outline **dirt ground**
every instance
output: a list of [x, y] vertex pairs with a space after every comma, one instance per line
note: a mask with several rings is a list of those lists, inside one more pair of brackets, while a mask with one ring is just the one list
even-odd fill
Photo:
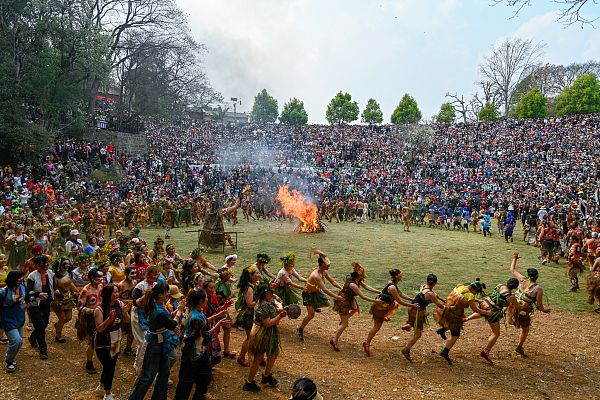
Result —
[[[539, 313], [534, 316], [532, 331], [525, 347], [529, 354], [529, 358], [523, 358], [514, 352], [518, 331], [512, 327], [502, 328], [502, 335], [492, 354], [495, 365], [487, 365], [478, 354], [490, 331], [484, 320], [469, 322], [451, 354], [455, 365], [449, 366], [438, 354], [442, 347], [441, 339], [433, 331], [433, 323], [413, 349], [413, 364], [409, 364], [399, 352], [410, 334], [399, 329], [401, 315], [386, 323], [372, 343], [373, 357], [367, 358], [362, 351], [361, 345], [371, 325], [370, 316], [365, 312], [351, 319], [351, 324], [340, 340], [341, 352], [335, 353], [327, 344], [338, 323], [337, 315], [327, 308], [307, 326], [305, 343], [299, 342], [294, 335], [295, 321], [284, 320], [281, 326], [284, 352], [275, 364], [274, 375], [280, 382], [278, 389], [264, 388], [258, 395], [241, 391], [247, 369], [239, 366], [234, 360], [225, 359], [214, 371], [215, 380], [209, 391], [208, 399], [288, 399], [292, 381], [305, 375], [315, 380], [325, 399], [379, 399], [386, 398], [419, 399], [486, 399], [490, 398], [533, 399], [600, 399], [600, 345], [597, 332], [599, 315], [588, 313], [577, 314], [557, 312], [547, 315]], [[18, 370], [13, 375], [0, 371], [0, 396], [3, 400], [54, 399], [84, 400], [102, 398], [93, 393], [100, 375], [87, 375], [84, 369], [84, 345], [71, 339], [65, 345], [49, 340], [49, 361], [40, 361], [37, 352], [25, 343], [18, 357]], [[114, 391], [117, 399], [125, 399], [133, 386], [132, 358], [122, 357], [117, 366]], [[244, 333], [237, 331], [233, 334], [233, 349], [239, 349]], [[71, 325], [66, 332], [70, 339], [75, 333]], [[54, 330], [51, 323], [47, 337], [53, 339]], [[169, 399], [174, 393], [173, 386], [169, 392]], [[177, 374], [175, 370], [172, 376], [176, 382]], [[401, 337], [394, 342], [393, 336]]]

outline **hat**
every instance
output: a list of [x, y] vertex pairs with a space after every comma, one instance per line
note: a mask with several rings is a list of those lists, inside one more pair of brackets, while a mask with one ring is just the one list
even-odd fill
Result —
[[174, 259], [169, 257], [170, 258], [166, 258], [164, 261], [164, 263], [172, 263], [170, 264], [174, 263]]
[[76, 229], [74, 229], [70, 231], [70, 236], [78, 235], [81, 233]]
[[140, 241], [140, 239], [136, 237], [134, 238], [132, 238], [131, 241], [133, 243], [139, 243]]
[[123, 230], [119, 229], [120, 230], [116, 230], [115, 233], [116, 234], [123, 234]]
[[257, 262], [261, 263], [266, 264], [270, 263], [271, 259], [266, 253], [261, 253], [257, 254]]
[[237, 260], [238, 256], [235, 254], [231, 254], [233, 255], [229, 255], [225, 257], [225, 262], [227, 262], [231, 260]]
[[193, 277], [193, 278], [192, 282], [196, 281], [198, 278], [203, 276], [204, 275], [200, 272], [196, 272]]
[[178, 299], [182, 297], [183, 295], [180, 291], [178, 287], [175, 285], [169, 285], [169, 296], [173, 298]]

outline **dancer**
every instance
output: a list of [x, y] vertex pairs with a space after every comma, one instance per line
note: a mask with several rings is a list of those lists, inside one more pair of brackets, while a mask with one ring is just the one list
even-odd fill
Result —
[[445, 308], [444, 304], [441, 302], [439, 297], [433, 290], [438, 281], [437, 276], [433, 274], [429, 274], [426, 279], [426, 283], [421, 286], [415, 297], [412, 301], [413, 304], [419, 304], [419, 309], [418, 310], [414, 308], [409, 309], [407, 323], [400, 329], [407, 331], [411, 331], [414, 327], [414, 332], [412, 337], [401, 351], [405, 358], [412, 363], [410, 352], [415, 343], [421, 338], [423, 329], [427, 314], [426, 309], [429, 304], [434, 303], [439, 308]]
[[28, 275], [26, 284], [27, 290], [27, 298], [30, 299], [28, 310], [30, 319], [34, 328], [29, 339], [32, 348], [38, 348], [40, 355], [40, 359], [44, 360], [48, 359], [47, 346], [45, 337], [50, 315], [51, 303], [54, 298], [55, 289], [54, 284], [54, 272], [48, 269], [48, 257], [45, 255], [40, 255], [35, 257], [33, 261], [36, 269]]
[[255, 308], [254, 319], [254, 324], [250, 336], [248, 348], [248, 352], [252, 355], [253, 359], [247, 378], [243, 386], [244, 391], [258, 392], [262, 389], [256, 384], [255, 377], [263, 357], [266, 356], [266, 364], [264, 373], [262, 376], [261, 383], [273, 387], [277, 386], [278, 382], [272, 375], [272, 368], [281, 349], [281, 342], [278, 325], [282, 318], [286, 317], [286, 313], [284, 309], [278, 309], [274, 299], [272, 288], [268, 280], [264, 278], [256, 287], [257, 304]]
[[175, 395], [175, 400], [187, 400], [195, 384], [197, 388], [192, 399], [204, 399], [212, 376], [210, 355], [207, 349], [209, 342], [209, 335], [216, 335], [220, 327], [227, 322], [222, 318], [211, 327], [210, 323], [215, 319], [222, 317], [227, 311], [223, 310], [210, 317], [205, 316], [204, 310], [207, 303], [207, 293], [201, 288], [190, 291], [187, 299], [189, 314], [185, 326], [179, 378]]
[[[479, 307], [492, 313], [484, 316], [489, 325], [492, 332], [488, 339], [487, 344], [480, 354], [488, 363], [493, 364], [489, 354], [500, 336], [500, 322], [505, 314], [505, 309], [512, 303], [516, 303], [516, 297], [511, 292], [519, 286], [519, 281], [515, 278], [510, 278], [506, 283], [497, 285], [489, 296], [485, 297]], [[481, 317], [481, 313], [475, 313], [467, 318], [465, 322]]]
[[329, 305], [328, 298], [324, 295], [326, 294], [335, 300], [344, 301], [342, 297], [336, 295], [325, 286], [324, 281], [326, 279], [335, 287], [341, 290], [342, 286], [328, 273], [331, 263], [326, 254], [317, 249], [311, 249], [310, 255], [319, 254], [318, 263], [318, 267], [312, 271], [306, 282], [302, 295], [303, 303], [307, 310], [307, 315], [302, 321], [300, 327], [297, 328], [296, 333], [297, 337], [302, 341], [304, 340], [304, 329], [313, 318], [315, 314], [315, 310]]
[[[136, 276], [136, 271], [134, 266], [128, 266], [125, 270], [125, 278], [117, 284], [117, 286], [119, 293], [119, 298], [122, 302], [132, 304], [133, 300], [133, 291], [137, 283], [135, 280]], [[126, 335], [126, 346], [123, 352], [125, 356], [134, 356], [135, 354], [132, 349], [132, 346], [134, 338], [132, 328], [131, 321], [121, 323], [122, 332]]]
[[68, 271], [71, 266], [71, 262], [68, 258], [64, 257], [56, 260], [53, 264], [55, 285], [56, 290], [55, 299], [51, 304], [52, 311], [57, 315], [58, 321], [54, 324], [55, 330], [55, 341], [59, 343], [66, 343], [66, 339], [62, 334], [62, 328], [72, 320], [72, 309], [75, 307], [79, 293], [71, 278]]
[[280, 258], [282, 266], [275, 279], [276, 286], [274, 292], [281, 300], [283, 307], [287, 306], [291, 304], [298, 304], [300, 297], [293, 288], [302, 289], [305, 287], [293, 282], [291, 278], [293, 276], [301, 282], [306, 283], [307, 280], [300, 275], [295, 269], [296, 254], [294, 252], [290, 252], [285, 256]]
[[93, 364], [93, 359], [94, 351], [92, 344], [93, 334], [95, 330], [94, 311], [99, 303], [99, 298], [102, 287], [103, 274], [97, 268], [92, 268], [87, 274], [89, 282], [80, 292], [77, 304], [78, 314], [78, 322], [84, 332], [79, 339], [82, 340], [89, 336], [89, 342], [86, 351], [86, 362], [85, 366], [87, 374], [96, 374], [97, 372]]
[[573, 292], [577, 292], [579, 289], [579, 285], [578, 274], [584, 272], [585, 268], [584, 269], [582, 247], [578, 237], [574, 235], [571, 237], [571, 241], [569, 250], [567, 258], [568, 262], [567, 273], [570, 279], [571, 287], [569, 291]]
[[25, 322], [25, 311], [27, 290], [23, 282], [24, 273], [18, 270], [13, 270], [8, 273], [6, 277], [6, 286], [0, 289], [0, 325], [3, 329], [8, 339], [8, 347], [5, 354], [4, 363], [7, 373], [15, 372], [17, 365], [15, 360], [23, 342], [23, 329]]
[[339, 293], [339, 296], [344, 300], [334, 300], [333, 310], [338, 312], [340, 319], [339, 325], [335, 335], [329, 342], [335, 352], [340, 352], [338, 342], [341, 335], [348, 326], [349, 318], [360, 311], [356, 298], [357, 296], [366, 301], [371, 303], [380, 304], [385, 303], [379, 299], [373, 299], [364, 295], [359, 288], [361, 287], [370, 292], [380, 294], [380, 291], [372, 288], [364, 283], [366, 276], [364, 267], [354, 261], [352, 264], [353, 270], [351, 274], [346, 277], [345, 283]]
[[261, 274], [266, 275], [269, 279], [274, 280], [277, 278], [271, 273], [267, 267], [267, 263], [268, 265], [272, 259], [265, 253], [259, 253], [256, 257], [256, 265]]
[[120, 350], [120, 331], [122, 323], [128, 323], [130, 319], [129, 312], [131, 307], [131, 303], [123, 303], [117, 299], [118, 289], [112, 284], [108, 284], [102, 288], [100, 295], [101, 301], [100, 305], [96, 307], [93, 314], [96, 328], [93, 341], [93, 345], [98, 359], [102, 365], [102, 371], [99, 384], [96, 390], [99, 393], [103, 388], [104, 392], [103, 400], [115, 400], [114, 396], [111, 392], [116, 365]]
[[[590, 273], [587, 278], [588, 304], [592, 305], [595, 302], [597, 306], [593, 311], [600, 314], [600, 257], [597, 257], [591, 269]], [[597, 247], [596, 254], [600, 248], [600, 247]]]
[[238, 364], [245, 367], [250, 367], [250, 365], [246, 360], [246, 354], [248, 350], [248, 342], [252, 327], [254, 310], [256, 302], [254, 291], [254, 287], [261, 279], [261, 275], [256, 266], [253, 264], [243, 269], [239, 282], [237, 286], [239, 290], [238, 294], [238, 298], [235, 304], [235, 308], [238, 312], [235, 324], [236, 327], [242, 327], [246, 333], [246, 337], [242, 344], [241, 350], [237, 360]]
[[390, 321], [389, 316], [396, 312], [398, 305], [414, 308], [415, 310], [419, 310], [419, 305], [403, 301], [404, 300], [412, 301], [414, 299], [401, 292], [397, 285], [404, 273], [398, 269], [393, 269], [389, 271], [390, 279], [377, 298], [383, 301], [372, 304], [370, 311], [373, 317], [373, 326], [369, 332], [367, 339], [363, 344], [363, 349], [368, 357], [372, 357], [372, 352], [370, 348], [371, 342], [373, 338], [381, 328], [385, 320]]
[[[465, 309], [469, 306], [473, 312], [481, 315], [492, 316], [492, 311], [479, 308], [475, 296], [481, 294], [487, 286], [478, 279], [469, 284], [462, 284], [455, 287], [448, 295], [445, 302], [445, 307], [436, 309], [434, 313], [434, 319], [438, 322], [441, 327], [436, 331], [445, 341], [445, 345], [440, 354], [447, 362], [451, 366], [452, 361], [448, 354], [460, 336], [463, 325]], [[451, 337], [447, 338], [446, 333], [449, 329]]]
[[143, 360], [142, 375], [136, 382], [132, 392], [129, 397], [129, 400], [143, 400], [150, 387], [155, 382], [155, 387], [151, 398], [156, 400], [167, 398], [167, 394], [169, 375], [169, 355], [172, 351], [170, 345], [173, 334], [172, 330], [177, 327], [177, 322], [171, 319], [164, 305], [169, 295], [169, 286], [159, 280], [151, 289], [144, 307], [144, 312], [148, 317], [148, 326], [147, 343]]
[[514, 252], [510, 270], [513, 275], [520, 283], [515, 295], [518, 302], [509, 305], [507, 312], [509, 324], [521, 329], [519, 342], [515, 351], [524, 357], [527, 357], [523, 347], [530, 330], [531, 320], [530, 314], [534, 311], [534, 305], [542, 312], [549, 314], [551, 310], [545, 307], [543, 300], [543, 289], [537, 283], [539, 274], [536, 268], [527, 268], [527, 278], [521, 274], [516, 269], [517, 261], [520, 257], [518, 252]]

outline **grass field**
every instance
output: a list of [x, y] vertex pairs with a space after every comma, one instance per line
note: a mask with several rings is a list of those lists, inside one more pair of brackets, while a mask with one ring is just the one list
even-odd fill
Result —
[[[208, 253], [208, 259], [216, 266], [222, 266], [224, 255], [235, 253], [239, 256], [236, 273], [244, 266], [253, 262], [257, 252], [266, 252], [273, 260], [269, 268], [275, 275], [280, 267], [277, 259], [289, 251], [295, 251], [298, 256], [296, 268], [305, 277], [316, 265], [316, 259], [310, 260], [308, 254], [310, 247], [317, 247], [326, 252], [332, 262], [331, 273], [341, 284], [352, 269], [351, 262], [356, 261], [365, 266], [368, 275], [367, 284], [379, 289], [388, 281], [388, 269], [398, 268], [406, 272], [399, 288], [411, 296], [423, 282], [428, 273], [436, 273], [439, 281], [437, 291], [443, 298], [457, 283], [473, 281], [478, 276], [487, 284], [489, 290], [510, 278], [509, 265], [514, 251], [521, 252], [518, 268], [523, 274], [528, 267], [538, 268], [540, 275], [538, 282], [544, 289], [549, 307], [567, 311], [590, 311], [593, 307], [586, 304], [585, 277], [580, 277], [580, 285], [583, 289], [578, 293], [567, 292], [570, 286], [565, 273], [566, 261], [561, 259], [559, 264], [541, 265], [538, 259], [540, 249], [524, 244], [520, 224], [515, 230], [514, 243], [507, 243], [497, 234], [490, 238], [474, 232], [442, 231], [425, 227], [412, 227], [410, 232], [403, 232], [402, 224], [370, 222], [363, 224], [349, 222], [328, 224], [326, 232], [317, 234], [300, 234], [294, 231], [295, 224], [287, 222], [242, 221], [236, 227], [225, 224], [225, 230], [236, 230], [240, 232], [238, 249], [226, 248], [225, 253], [215, 252]], [[179, 254], [184, 258], [197, 245], [197, 233], [185, 231], [196, 227], [173, 229], [168, 243], [174, 243]], [[159, 234], [164, 235], [164, 230], [144, 229], [141, 234], [150, 242]]]

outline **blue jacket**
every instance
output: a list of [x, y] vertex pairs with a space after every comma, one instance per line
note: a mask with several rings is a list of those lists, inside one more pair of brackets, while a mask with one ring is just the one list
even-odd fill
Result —
[[21, 284], [18, 289], [14, 292], [7, 287], [2, 288], [0, 291], [0, 326], [7, 331], [15, 329], [19, 329], [25, 324], [25, 300], [26, 288], [24, 284]]

